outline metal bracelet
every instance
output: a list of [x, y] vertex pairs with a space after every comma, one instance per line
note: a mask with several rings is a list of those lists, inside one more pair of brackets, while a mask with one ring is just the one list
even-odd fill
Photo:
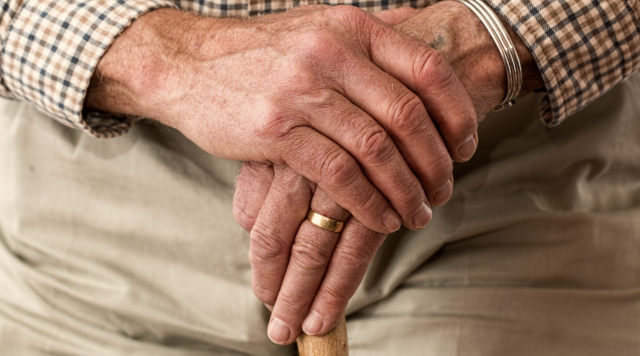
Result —
[[521, 66], [516, 49], [506, 30], [497, 16], [488, 5], [481, 0], [457, 0], [465, 5], [478, 16], [490, 34], [498, 49], [505, 67], [507, 82], [507, 92], [505, 98], [494, 110], [497, 111], [510, 107], [514, 104], [514, 100], [520, 94], [523, 79]]

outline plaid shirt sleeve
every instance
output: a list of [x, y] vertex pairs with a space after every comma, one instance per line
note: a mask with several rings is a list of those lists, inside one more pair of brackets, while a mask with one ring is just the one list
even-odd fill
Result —
[[123, 116], [83, 113], [83, 101], [94, 69], [106, 50], [121, 31], [140, 15], [155, 8], [175, 6], [173, 1], [155, 0], [10, 0], [0, 2], [0, 40], [2, 44], [2, 53], [0, 59], [0, 96], [30, 102], [43, 112], [69, 126], [80, 129], [96, 137], [114, 137], [126, 132], [131, 124], [131, 119]]
[[[125, 133], [131, 126], [132, 118], [93, 111], [83, 110], [84, 97], [94, 69], [104, 53], [119, 33], [136, 18], [150, 10], [162, 7], [173, 7], [208, 16], [227, 16], [246, 17], [281, 11], [304, 4], [323, 3], [332, 5], [351, 4], [369, 11], [376, 11], [403, 6], [423, 7], [434, 1], [430, 0], [362, 1], [354, 0], [70, 0], [0, 0], [0, 40], [2, 47], [0, 62], [0, 96], [12, 99], [28, 101], [50, 116], [69, 126], [77, 128], [97, 137], [114, 137]], [[510, 24], [530, 49], [540, 68], [548, 94], [542, 105], [542, 119], [548, 126], [556, 125], [569, 115], [580, 109], [633, 72], [639, 67], [639, 0], [485, 0]]]
[[546, 125], [551, 127], [557, 125], [568, 116], [584, 107], [613, 86], [634, 72], [639, 68], [639, 0], [624, 1], [619, 0], [484, 0], [508, 22], [529, 48], [538, 65], [547, 89], [547, 95], [541, 106], [541, 118]]

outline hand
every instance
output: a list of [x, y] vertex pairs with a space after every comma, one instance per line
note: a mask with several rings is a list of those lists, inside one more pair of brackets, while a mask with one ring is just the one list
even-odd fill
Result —
[[[274, 305], [269, 332], [271, 339], [284, 344], [293, 342], [302, 327], [309, 334], [324, 334], [333, 328], [359, 284], [375, 252], [386, 236], [367, 229], [356, 219], [352, 217], [341, 235], [322, 230], [303, 220], [310, 204], [306, 204], [315, 187], [293, 172], [275, 166], [276, 174], [270, 166], [247, 162], [242, 168], [234, 199], [234, 214], [241, 225], [263, 240], [272, 242], [270, 259], [253, 263], [253, 285], [256, 295], [268, 305]], [[398, 27], [444, 51], [444, 56], [455, 63], [454, 67], [474, 101], [481, 119], [502, 100], [506, 90], [504, 69], [498, 51], [480, 21], [461, 3], [443, 2], [422, 10], [400, 9], [381, 12], [376, 15], [392, 24], [403, 23]], [[522, 42], [512, 33], [525, 73], [524, 94], [543, 85], [534, 61]], [[349, 215], [329, 198], [317, 187], [311, 201], [311, 208], [328, 217], [343, 220]], [[273, 327], [285, 324], [286, 329]], [[299, 228], [298, 221], [303, 221]]]
[[[250, 20], [205, 18], [171, 9], [156, 10], [141, 17], [116, 40], [101, 61], [87, 97], [87, 106], [104, 110], [152, 118], [176, 128], [206, 151], [220, 157], [285, 165], [322, 187], [329, 197], [348, 210], [370, 229], [384, 233], [398, 230], [402, 221], [412, 229], [425, 227], [431, 218], [429, 203], [443, 203], [451, 193], [451, 154], [462, 161], [469, 152], [458, 150], [476, 131], [476, 115], [469, 97], [443, 57], [427, 45], [395, 30], [373, 16], [353, 7], [346, 6], [332, 7], [319, 5], [299, 8]], [[432, 120], [447, 133], [443, 140]], [[431, 105], [429, 117], [423, 103]]]
[[[386, 235], [368, 229], [328, 197], [323, 190], [286, 166], [270, 166], [262, 163], [246, 162], [241, 169], [234, 198], [234, 214], [244, 228], [251, 231], [250, 258], [252, 265], [252, 286], [255, 294], [272, 312], [268, 332], [270, 339], [279, 344], [291, 344], [301, 332], [301, 326], [309, 335], [324, 334], [333, 328], [343, 313], [347, 303], [356, 290], [376, 252]], [[341, 235], [317, 227], [305, 219], [310, 206], [314, 211], [337, 220], [348, 221]]]

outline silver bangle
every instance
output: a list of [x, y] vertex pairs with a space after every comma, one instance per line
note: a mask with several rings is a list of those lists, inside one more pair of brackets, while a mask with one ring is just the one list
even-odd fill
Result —
[[507, 92], [505, 97], [501, 103], [494, 109], [495, 112], [512, 106], [516, 97], [520, 94], [523, 79], [521, 66], [516, 49], [507, 31], [491, 8], [481, 0], [457, 0], [465, 5], [477, 15], [490, 34], [497, 47], [502, 58], [506, 73], [507, 79]]

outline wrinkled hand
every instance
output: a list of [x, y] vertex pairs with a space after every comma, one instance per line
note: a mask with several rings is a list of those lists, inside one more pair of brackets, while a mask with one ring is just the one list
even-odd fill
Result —
[[[117, 39], [101, 61], [87, 97], [87, 105], [95, 108], [151, 118], [176, 128], [206, 151], [218, 157], [285, 165], [322, 187], [329, 197], [347, 209], [370, 229], [384, 233], [397, 230], [402, 223], [414, 230], [426, 226], [431, 218], [429, 203], [442, 203], [450, 195], [452, 166], [448, 149], [463, 160], [469, 152], [458, 148], [476, 132], [476, 116], [469, 97], [443, 57], [427, 45], [397, 31], [373, 16], [351, 6], [332, 7], [318, 4], [249, 20], [205, 18], [171, 9], [157, 10], [142, 16]], [[449, 134], [442, 138], [431, 119]], [[423, 103], [431, 106], [429, 117]]]
[[[347, 303], [356, 290], [376, 252], [386, 235], [368, 229], [326, 195], [323, 190], [286, 166], [270, 166], [262, 163], [246, 162], [241, 169], [234, 198], [234, 214], [245, 229], [251, 230], [250, 259], [252, 266], [252, 285], [255, 295], [273, 311], [268, 330], [269, 339], [279, 344], [290, 344], [301, 333], [301, 325], [308, 335], [323, 334], [331, 330], [341, 317]], [[338, 220], [347, 221], [345, 229], [339, 234], [319, 228], [305, 219], [310, 206], [316, 212]]]
[[[252, 245], [253, 287], [258, 298], [273, 308], [269, 331], [270, 338], [278, 343], [285, 344], [292, 342], [300, 332], [301, 326], [309, 334], [324, 334], [331, 330], [344, 311], [346, 305], [360, 283], [367, 268], [385, 235], [367, 229], [354, 217], [349, 218], [345, 230], [340, 234], [325, 231], [304, 220], [309, 207], [326, 216], [340, 220], [348, 219], [349, 213], [331, 200], [324, 191], [286, 167], [274, 166], [246, 162], [241, 170], [234, 199], [234, 214], [245, 229], [252, 231]], [[450, 62], [472, 98], [480, 120], [502, 100], [506, 90], [504, 69], [498, 52], [480, 21], [462, 4], [450, 2], [443, 2], [423, 10], [405, 8], [381, 12], [376, 15], [389, 23], [440, 50]], [[522, 62], [525, 78], [523, 94], [543, 85], [532, 58], [524, 45], [513, 35]], [[477, 140], [476, 135], [469, 155], [475, 151]], [[447, 127], [439, 127], [442, 133], [446, 133]], [[460, 162], [460, 157], [452, 156]]]

